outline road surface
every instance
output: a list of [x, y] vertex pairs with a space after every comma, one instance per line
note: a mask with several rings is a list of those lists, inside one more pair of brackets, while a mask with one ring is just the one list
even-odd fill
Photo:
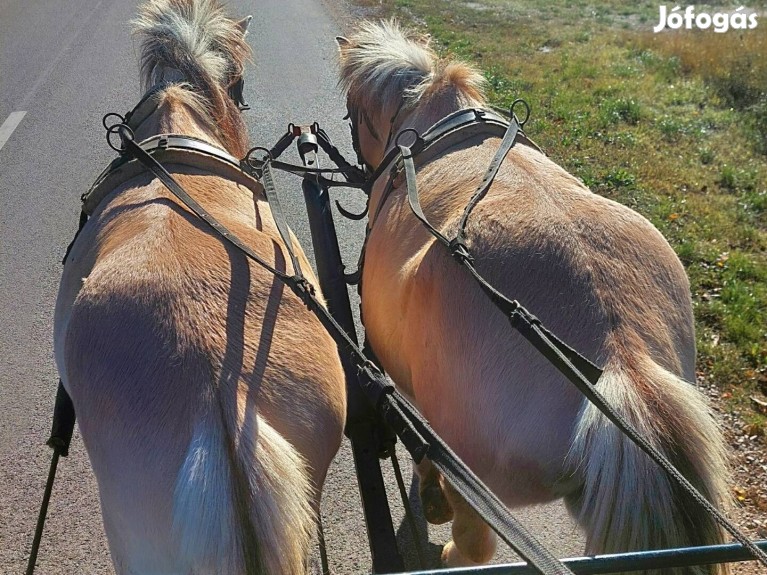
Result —
[[[137, 2], [121, 0], [50, 0], [43, 2], [0, 0], [0, 267], [0, 486], [0, 574], [24, 573], [51, 452], [45, 448], [57, 379], [52, 352], [52, 319], [62, 256], [76, 229], [80, 197], [114, 154], [106, 145], [100, 119], [105, 112], [127, 112], [140, 98], [136, 47], [127, 30]], [[245, 114], [253, 144], [272, 145], [290, 123], [319, 121], [336, 143], [350, 155], [348, 129], [342, 120], [345, 110], [335, 85], [335, 36], [344, 31], [335, 14], [318, 0], [267, 0], [257, 3], [238, 0], [228, 3], [234, 16], [254, 15], [249, 38], [256, 62], [246, 72], [246, 96], [253, 109]], [[76, 433], [71, 456], [61, 461], [36, 573], [47, 574], [113, 574], [101, 521], [95, 481], [80, 439]], [[348, 447], [344, 446], [333, 466], [325, 488], [323, 514], [332, 570], [338, 575], [371, 572], [364, 527]], [[558, 504], [520, 512], [521, 519], [560, 556], [578, 555], [583, 541]], [[298, 179], [279, 176], [288, 218], [307, 252], [312, 252]], [[414, 569], [412, 539], [402, 513], [389, 466], [385, 465], [398, 536]], [[345, 257], [353, 268], [363, 235], [361, 224], [337, 222]], [[432, 567], [449, 535], [447, 527], [428, 528], [421, 518], [418, 523]], [[348, 208], [362, 205], [357, 193], [341, 191]], [[410, 464], [401, 456], [406, 479], [410, 483]], [[496, 560], [511, 560], [513, 555], [503, 550]]]

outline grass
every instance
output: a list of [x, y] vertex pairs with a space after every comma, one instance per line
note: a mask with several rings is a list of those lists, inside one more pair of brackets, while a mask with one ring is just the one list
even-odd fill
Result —
[[[767, 418], [750, 409], [748, 397], [767, 392], [767, 57], [767, 21], [750, 31], [651, 33], [658, 19], [658, 3], [642, 1], [627, 6], [622, 1], [606, 0], [596, 6], [584, 0], [482, 0], [467, 2], [452, 0], [360, 0], [378, 8], [382, 16], [394, 15], [408, 24], [427, 29], [440, 51], [472, 62], [485, 72], [493, 105], [508, 106], [516, 97], [524, 97], [534, 109], [528, 131], [553, 159], [584, 181], [593, 191], [627, 205], [643, 214], [667, 237], [687, 269], [693, 295], [698, 342], [698, 363], [701, 377], [716, 384], [731, 404], [748, 410], [749, 426], [763, 436], [767, 430]], [[708, 7], [695, 4], [699, 12]]]

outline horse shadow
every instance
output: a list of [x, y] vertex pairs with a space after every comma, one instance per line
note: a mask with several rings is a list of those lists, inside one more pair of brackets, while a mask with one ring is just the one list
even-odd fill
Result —
[[412, 520], [408, 516], [407, 505], [405, 505], [405, 513], [396, 531], [396, 541], [407, 570], [420, 570], [437, 569], [442, 567], [440, 560], [442, 545], [436, 544], [429, 541], [428, 523], [425, 519], [418, 491], [419, 480], [416, 476], [412, 473], [410, 486], [407, 495], [407, 504], [409, 504]]

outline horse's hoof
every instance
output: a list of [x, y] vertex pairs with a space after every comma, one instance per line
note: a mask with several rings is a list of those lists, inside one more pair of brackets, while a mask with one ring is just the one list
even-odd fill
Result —
[[443, 548], [441, 555], [441, 560], [442, 566], [451, 568], [464, 567], [471, 567], [485, 565], [491, 560], [494, 554], [495, 547], [494, 543], [485, 548], [474, 548], [469, 550], [469, 554], [475, 556], [469, 557], [461, 551], [452, 539]]
[[450, 540], [443, 548], [441, 555], [441, 565], [448, 568], [469, 567], [481, 565], [472, 561], [462, 554], [457, 547], [454, 541]]
[[425, 517], [428, 522], [435, 525], [443, 524], [453, 519], [453, 511], [438, 482], [434, 482], [424, 487], [420, 492], [420, 496]]

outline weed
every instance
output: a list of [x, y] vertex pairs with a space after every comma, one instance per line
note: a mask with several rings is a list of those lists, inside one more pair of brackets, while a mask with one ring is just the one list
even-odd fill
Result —
[[616, 168], [609, 171], [604, 178], [604, 184], [622, 187], [626, 187], [633, 186], [636, 182], [636, 176], [632, 174], [624, 168]]
[[719, 182], [722, 187], [729, 190], [734, 190], [736, 187], [736, 170], [731, 166], [725, 165], [721, 167]]
[[701, 164], [705, 165], [709, 165], [714, 161], [715, 155], [714, 151], [709, 148], [705, 147], [700, 150], [700, 156], [699, 154]]
[[638, 123], [642, 116], [640, 105], [634, 99], [626, 98], [609, 98], [600, 103], [600, 115], [604, 125], [614, 124], [622, 121], [632, 125]]

